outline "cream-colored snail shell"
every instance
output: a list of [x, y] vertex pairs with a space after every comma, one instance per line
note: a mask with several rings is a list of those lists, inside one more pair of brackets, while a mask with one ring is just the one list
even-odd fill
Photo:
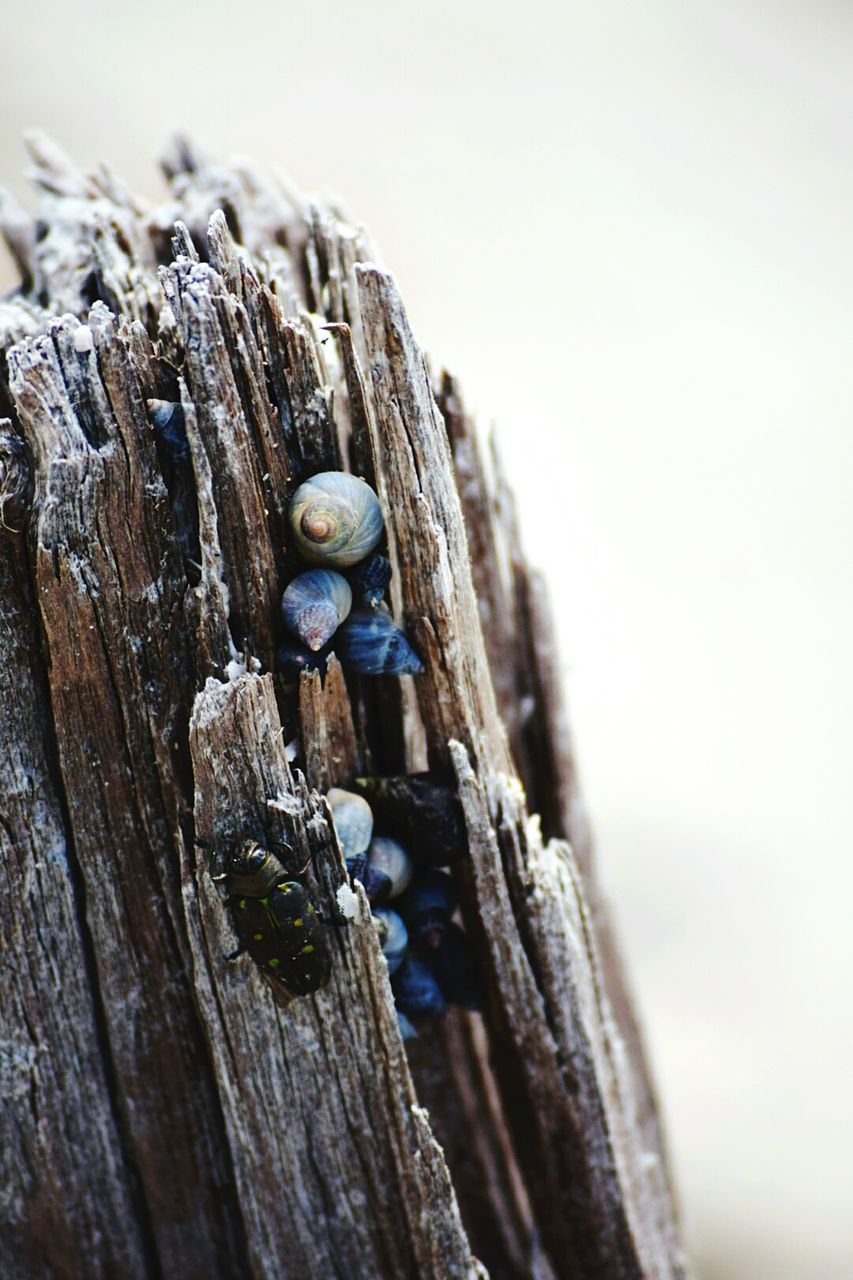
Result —
[[369, 901], [377, 904], [399, 896], [408, 886], [412, 878], [414, 867], [412, 858], [398, 842], [388, 837], [374, 837], [369, 844], [367, 871], [363, 881]]
[[373, 489], [363, 480], [344, 472], [329, 471], [320, 473], [299, 486], [291, 500], [289, 508], [289, 521], [298, 550], [305, 559], [318, 564], [334, 566], [352, 565], [365, 558], [376, 545], [382, 533], [383, 523], [379, 501]]
[[373, 828], [373, 818], [372, 811], [368, 802], [356, 794], [340, 788], [331, 788], [326, 797], [331, 809], [338, 838], [345, 860], [351, 860], [364, 855], [371, 841]]

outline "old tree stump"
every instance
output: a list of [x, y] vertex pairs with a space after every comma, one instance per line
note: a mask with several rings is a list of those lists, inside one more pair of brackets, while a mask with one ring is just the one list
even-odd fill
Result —
[[[399, 293], [365, 238], [336, 207], [311, 202], [241, 166], [216, 164], [181, 142], [164, 163], [170, 199], [152, 210], [105, 171], [81, 175], [44, 137], [29, 140], [41, 206], [34, 221], [7, 197], [0, 216], [22, 285], [0, 304], [0, 526], [2, 977], [1, 1271], [4, 1277], [321, 1277], [655, 1277], [684, 1275], [654, 1100], [595, 876], [573, 765], [542, 585], [523, 563], [509, 491], [481, 452], [454, 380], [432, 375], [413, 337]], [[482, 1014], [455, 1009], [401, 1043], [389, 980], [362, 890], [349, 928], [330, 929], [333, 978], [317, 995], [282, 1002], [249, 958], [229, 962], [235, 931], [201, 847], [247, 836], [286, 840], [328, 914], [346, 874], [322, 793], [356, 778], [428, 770], [458, 790], [469, 849], [454, 873], [486, 992]], [[394, 573], [391, 605], [426, 665], [420, 677], [345, 677], [337, 662], [294, 683], [276, 672], [280, 592], [298, 567], [285, 516], [294, 486], [319, 470], [343, 468], [365, 476], [380, 493]], [[183, 403], [190, 453], [176, 460], [155, 437], [145, 405], [152, 398]]]

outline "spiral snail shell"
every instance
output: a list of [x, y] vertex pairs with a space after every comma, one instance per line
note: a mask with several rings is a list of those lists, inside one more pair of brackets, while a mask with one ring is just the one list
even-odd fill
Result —
[[333, 566], [352, 565], [365, 558], [373, 549], [381, 536], [383, 523], [379, 501], [373, 489], [362, 479], [343, 472], [330, 471], [320, 473], [299, 486], [290, 501], [289, 520], [298, 550], [310, 562]]
[[373, 609], [352, 611], [335, 636], [335, 649], [341, 661], [350, 670], [364, 675], [389, 674], [415, 674], [423, 671], [423, 665], [403, 634], [396, 626], [383, 605]]
[[398, 1009], [396, 1011], [399, 1031], [401, 1038], [404, 1043], [411, 1039], [417, 1038], [418, 1034], [415, 1028], [408, 1017]]
[[448, 874], [433, 868], [425, 868], [418, 871], [400, 906], [414, 940], [433, 950], [438, 948], [451, 922], [451, 918], [459, 902], [452, 879]]
[[382, 903], [401, 894], [408, 887], [413, 871], [413, 862], [407, 852], [395, 841], [386, 837], [375, 837], [370, 843], [367, 853], [367, 866], [362, 881], [369, 901], [373, 904]]
[[382, 907], [373, 911], [373, 918], [378, 932], [381, 949], [387, 963], [389, 975], [395, 973], [404, 960], [408, 944], [408, 933], [404, 922], [396, 912]]
[[447, 1002], [471, 1010], [483, 1009], [483, 984], [467, 936], [457, 924], [451, 922], [447, 927], [434, 951], [430, 952], [429, 967]]
[[446, 1001], [438, 982], [425, 963], [413, 954], [409, 953], [400, 969], [393, 975], [392, 986], [397, 1008], [407, 1016], [426, 1015], [440, 1015], [446, 1011]]
[[152, 424], [166, 451], [174, 460], [179, 461], [189, 456], [190, 449], [186, 431], [184, 410], [181, 404], [160, 399], [148, 399], [146, 404]]
[[369, 804], [363, 798], [341, 788], [331, 788], [326, 797], [331, 809], [339, 843], [351, 875], [362, 880], [367, 850], [370, 844], [373, 830], [373, 816]]
[[319, 651], [330, 639], [350, 611], [352, 602], [352, 592], [349, 584], [342, 575], [332, 570], [314, 569], [300, 574], [292, 580], [283, 593], [281, 607], [285, 626], [313, 652]]
[[368, 608], [376, 608], [383, 600], [392, 575], [392, 568], [389, 560], [381, 554], [374, 554], [354, 568], [349, 575], [349, 581], [360, 597], [362, 605]]

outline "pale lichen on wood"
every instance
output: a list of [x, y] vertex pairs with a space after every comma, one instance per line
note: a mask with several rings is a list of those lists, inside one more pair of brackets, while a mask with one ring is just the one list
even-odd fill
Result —
[[[333, 208], [308, 202], [241, 165], [220, 165], [179, 143], [166, 163], [169, 200], [150, 209], [104, 171], [85, 176], [40, 136], [30, 143], [41, 203], [37, 221], [6, 200], [0, 219], [22, 275], [21, 291], [0, 303], [0, 339], [8, 372], [0, 380], [0, 633], [5, 641], [0, 743], [0, 855], [4, 878], [0, 1172], [6, 1196], [0, 1262], [7, 1276], [224, 1276], [411, 1277], [672, 1277], [684, 1275], [654, 1100], [600, 893], [573, 762], [541, 583], [526, 570], [507, 490], [483, 457], [454, 379], [432, 380], [392, 278], [378, 267], [366, 237]], [[345, 872], [322, 792], [366, 774], [407, 774], [426, 768], [459, 792], [469, 850], [454, 868], [486, 992], [483, 1013], [454, 1012], [404, 1049], [370, 911], [360, 889], [343, 921], [338, 905]], [[307, 475], [344, 466], [376, 485], [386, 518], [394, 606], [425, 664], [423, 676], [375, 679], [345, 675], [337, 661], [292, 683], [275, 673], [279, 594], [299, 565], [286, 531], [288, 497]], [[209, 873], [207, 848], [251, 837], [283, 849], [328, 918], [333, 979], [314, 996], [284, 1001], [247, 957], [232, 962], [233, 923]], [[170, 458], [148, 423], [150, 399], [183, 405], [189, 456]]]

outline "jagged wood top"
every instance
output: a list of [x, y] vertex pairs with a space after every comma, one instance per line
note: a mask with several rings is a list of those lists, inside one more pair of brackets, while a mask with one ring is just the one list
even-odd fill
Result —
[[[244, 167], [215, 164], [183, 143], [169, 159], [170, 200], [150, 210], [105, 172], [86, 178], [40, 137], [30, 143], [42, 202], [37, 225], [6, 202], [0, 214], [22, 272], [23, 291], [0, 305], [0, 341], [8, 357], [8, 381], [0, 380], [1, 633], [5, 639], [0, 744], [0, 855], [9, 886], [2, 924], [15, 962], [0, 997], [9, 1050], [2, 1062], [10, 1108], [1, 1145], [0, 1175], [13, 1193], [3, 1244], [4, 1275], [237, 1275], [464, 1276], [487, 1264], [492, 1276], [675, 1276], [683, 1273], [653, 1095], [593, 870], [540, 586], [523, 565], [507, 492], [490, 480], [456, 384], [445, 375], [434, 388], [395, 286], [363, 236], [335, 208], [307, 202]], [[455, 1013], [402, 1051], [384, 964], [362, 898], [350, 927], [335, 931], [333, 982], [319, 994], [283, 1006], [248, 960], [226, 964], [233, 932], [194, 840], [285, 839], [330, 914], [344, 873], [319, 791], [363, 773], [409, 772], [426, 766], [459, 783], [471, 854], [460, 871], [464, 919], [488, 983], [484, 1015]], [[395, 616], [404, 620], [427, 669], [419, 678], [344, 679], [338, 664], [291, 687], [273, 675], [279, 593], [297, 565], [286, 536], [287, 498], [306, 475], [343, 464], [375, 482], [386, 516]], [[158, 454], [144, 408], [149, 397], [183, 401], [191, 458], [182, 471]], [[548, 837], [529, 819], [519, 774]], [[298, 772], [285, 759], [290, 739], [299, 739]]]

